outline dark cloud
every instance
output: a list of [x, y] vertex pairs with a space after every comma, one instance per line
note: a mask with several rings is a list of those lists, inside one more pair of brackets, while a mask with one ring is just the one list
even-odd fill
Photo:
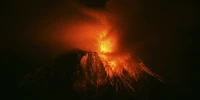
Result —
[[81, 3], [86, 6], [92, 9], [105, 9], [106, 8], [106, 4], [108, 0], [79, 0], [80, 2]]

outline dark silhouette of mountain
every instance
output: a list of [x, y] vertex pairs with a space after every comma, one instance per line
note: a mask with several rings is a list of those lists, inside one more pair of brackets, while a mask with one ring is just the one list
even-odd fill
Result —
[[88, 52], [86, 51], [75, 49], [76, 50], [69, 51], [56, 58], [54, 61], [44, 66], [40, 67], [29, 73], [25, 76], [22, 82], [19, 86], [19, 89], [15, 90], [17, 98], [28, 100], [57, 100], [76, 99], [80, 99], [80, 100], [84, 99], [88, 100], [89, 99], [93, 100], [110, 99], [118, 99], [122, 100], [129, 99], [142, 99], [146, 100], [142, 89], [138, 89], [137, 92], [123, 90], [116, 91], [116, 89], [112, 86], [108, 84], [105, 85], [101, 87], [99, 87], [99, 89], [91, 87], [90, 86], [85, 89], [79, 88], [74, 88], [74, 86], [73, 85], [76, 79], [76, 75], [75, 73], [79, 70], [80, 58]]
[[79, 98], [73, 89], [73, 84], [74, 80], [73, 76], [77, 67], [77, 66], [79, 63], [78, 61], [80, 56], [84, 54], [84, 51], [78, 50], [73, 50], [63, 54], [55, 59], [54, 61], [44, 66], [38, 68], [32, 72], [27, 74], [22, 82], [19, 86], [19, 96], [21, 95], [22, 98], [30, 100], [40, 99], [42, 100], [50, 99], [55, 100], [53, 99], [60, 100], [68, 98], [74, 98], [78, 99]]

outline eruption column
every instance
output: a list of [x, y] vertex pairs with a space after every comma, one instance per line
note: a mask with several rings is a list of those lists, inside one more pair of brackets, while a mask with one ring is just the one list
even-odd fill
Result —
[[133, 81], [137, 82], [144, 72], [148, 74], [159, 78], [159, 76], [158, 76], [152, 72], [140, 61], [135, 60], [131, 57], [130, 53], [115, 53], [116, 45], [116, 38], [106, 36], [109, 34], [105, 31], [101, 32], [101, 33], [97, 39], [97, 48], [95, 52], [90, 52], [86, 53], [86, 55], [82, 57], [80, 65], [82, 69], [83, 73], [83, 75], [81, 75], [82, 79], [81, 81], [79, 80], [81, 84], [80, 85], [84, 87], [91, 85], [98, 87], [106, 84], [110, 84], [114, 86], [118, 89], [118, 86], [122, 85], [129, 89], [134, 90], [132, 83]]

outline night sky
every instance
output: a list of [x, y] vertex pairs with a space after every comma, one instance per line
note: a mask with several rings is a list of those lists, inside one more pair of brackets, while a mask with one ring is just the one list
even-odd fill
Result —
[[[87, 20], [92, 21], [94, 20], [80, 11], [81, 8], [86, 9], [92, 9], [98, 11], [111, 11], [118, 20], [115, 26], [121, 32], [120, 43], [124, 48], [134, 51], [150, 69], [162, 77], [166, 82], [162, 83], [156, 80], [152, 79], [145, 84], [149, 84], [145, 89], [145, 93], [139, 91], [139, 92], [128, 98], [135, 98], [141, 100], [185, 100], [198, 98], [199, 86], [199, 76], [198, 72], [199, 68], [198, 59], [198, 39], [197, 34], [199, 33], [198, 4], [195, 0], [118, 0], [105, 3], [110, 0], [83, 0], [77, 1], [79, 4], [72, 0], [58, 0], [54, 1], [42, 0], [27, 0], [29, 1], [21, 0], [14, 1], [8, 0], [4, 0], [1, 4], [2, 9], [1, 16], [1, 49], [1, 83], [0, 87], [6, 97], [18, 97], [21, 99], [28, 94], [18, 93], [18, 84], [20, 84], [26, 74], [29, 73], [36, 68], [49, 63], [63, 53], [67, 52], [66, 58], [71, 60], [65, 63], [69, 65], [74, 61], [70, 57], [73, 57], [73, 53], [68, 51], [63, 45], [62, 43], [55, 41], [51, 38], [52, 34], [55, 34], [64, 23], [68, 23], [72, 20]], [[31, 95], [29, 99], [34, 99], [34, 94]], [[102, 98], [108, 98], [105, 94]], [[41, 96], [40, 99], [45, 98]], [[65, 99], [61, 97], [58, 99]]]

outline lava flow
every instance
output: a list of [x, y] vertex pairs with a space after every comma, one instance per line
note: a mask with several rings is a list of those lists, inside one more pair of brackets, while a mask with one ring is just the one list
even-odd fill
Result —
[[79, 78], [75, 84], [75, 86], [77, 86], [85, 88], [89, 85], [92, 85], [96, 87], [102, 86], [106, 84], [109, 84], [113, 86], [118, 90], [119, 87], [124, 86], [129, 89], [134, 90], [132, 83], [133, 81], [137, 82], [144, 72], [152, 76], [159, 78], [159, 76], [152, 72], [140, 61], [138, 61], [132, 58], [130, 53], [115, 53], [115, 52], [117, 48], [117, 38], [115, 37], [107, 36], [109, 32], [103, 31], [103, 33], [102, 31], [97, 39], [97, 41], [96, 48], [94, 52], [88, 52], [81, 58], [80, 63], [81, 71], [78, 71]]

